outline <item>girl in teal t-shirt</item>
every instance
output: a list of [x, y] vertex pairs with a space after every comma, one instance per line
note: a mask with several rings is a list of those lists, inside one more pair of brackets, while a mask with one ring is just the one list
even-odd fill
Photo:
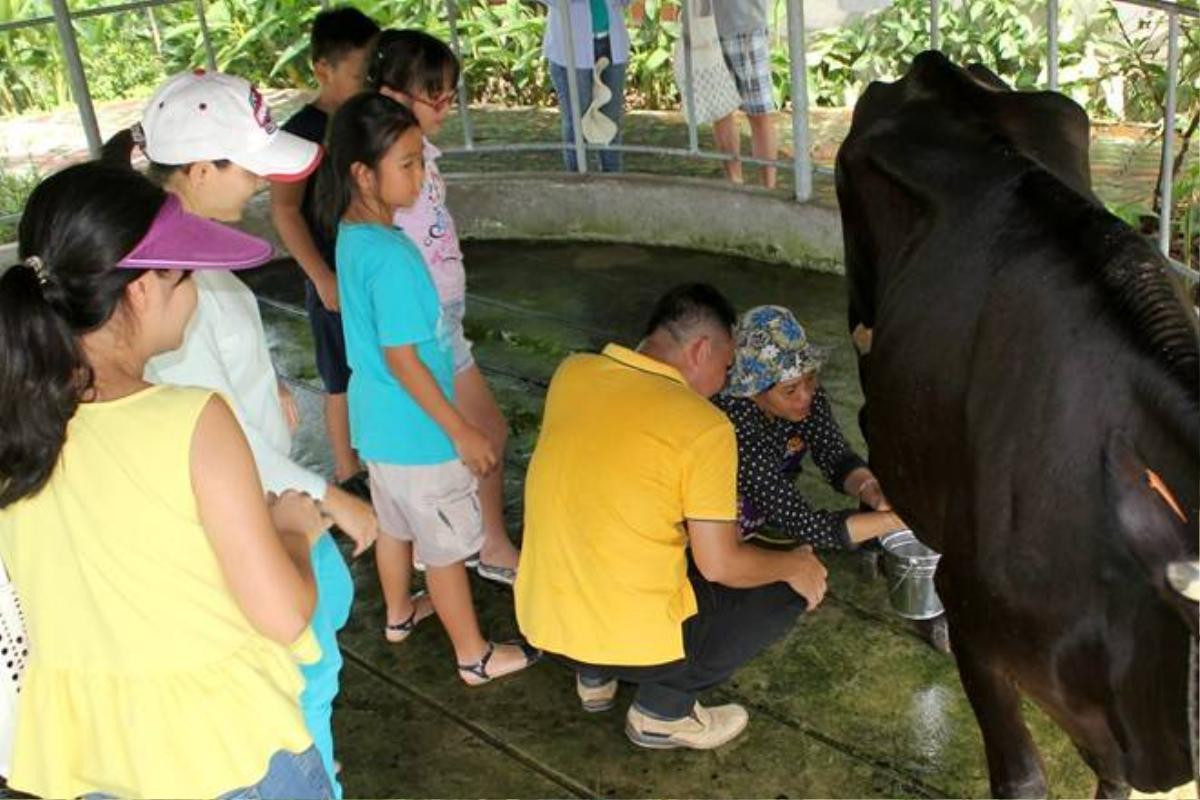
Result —
[[[382, 94], [364, 93], [346, 102], [330, 122], [327, 154], [317, 178], [317, 200], [325, 226], [337, 232], [338, 289], [351, 379], [347, 390], [352, 444], [368, 465], [373, 501], [381, 526], [375, 554], [387, 610], [386, 639], [402, 642], [421, 620], [437, 612], [454, 646], [460, 678], [468, 685], [479, 685], [530, 666], [541, 654], [524, 643], [496, 644], [485, 639], [479, 630], [464, 561], [482, 545], [483, 535], [476, 480], [496, 467], [498, 456], [485, 434], [462, 417], [453, 404], [453, 355], [438, 296], [420, 253], [403, 232], [392, 227], [395, 211], [415, 204], [424, 178], [423, 138], [412, 111]], [[429, 594], [410, 595], [412, 549], [426, 565]]]

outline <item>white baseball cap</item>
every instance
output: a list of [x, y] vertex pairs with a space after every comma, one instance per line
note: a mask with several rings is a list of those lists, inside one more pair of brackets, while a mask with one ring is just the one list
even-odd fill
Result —
[[221, 73], [196, 70], [176, 75], [161, 86], [148, 103], [135, 137], [151, 162], [168, 165], [180, 165], [200, 161], [228, 160], [263, 178], [285, 182], [302, 180], [314, 171], [321, 158], [321, 146], [280, 129], [271, 116], [270, 109], [259, 91], [245, 79]]

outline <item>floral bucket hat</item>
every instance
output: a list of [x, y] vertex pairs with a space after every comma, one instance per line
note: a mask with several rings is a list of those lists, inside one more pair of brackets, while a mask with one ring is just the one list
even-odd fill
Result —
[[780, 306], [766, 305], [752, 308], [743, 315], [737, 324], [735, 344], [735, 360], [731, 369], [726, 393], [735, 397], [749, 397], [762, 393], [781, 381], [791, 380], [820, 369], [828, 357], [830, 350], [810, 344], [804, 329], [789, 310]]

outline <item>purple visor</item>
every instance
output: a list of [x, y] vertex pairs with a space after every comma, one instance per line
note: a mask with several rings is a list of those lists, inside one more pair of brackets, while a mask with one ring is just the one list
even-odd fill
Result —
[[117, 267], [142, 269], [217, 270], [236, 270], [258, 266], [268, 261], [273, 254], [273, 247], [269, 242], [220, 223], [193, 215], [184, 211], [178, 197], [170, 193], [160, 209], [147, 233], [131, 252], [118, 262]]

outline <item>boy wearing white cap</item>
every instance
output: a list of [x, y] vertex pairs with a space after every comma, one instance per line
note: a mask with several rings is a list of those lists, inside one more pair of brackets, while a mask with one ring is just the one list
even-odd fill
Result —
[[[279, 129], [259, 91], [243, 78], [200, 70], [171, 77], [151, 98], [141, 123], [132, 129], [132, 140], [140, 144], [151, 163], [150, 173], [193, 214], [223, 221], [238, 221], [260, 178], [295, 182], [308, 176], [320, 161], [321, 147]], [[196, 275], [197, 307], [180, 349], [154, 357], [146, 366], [146, 377], [153, 382], [203, 387], [221, 391], [230, 402], [251, 446], [264, 490], [279, 493], [289, 489], [304, 491], [320, 502], [324, 512], [356, 542], [355, 555], [369, 547], [377, 534], [377, 523], [371, 507], [290, 459], [291, 433], [297, 423], [294, 404], [274, 372], [257, 303], [253, 293], [231, 273], [211, 272]], [[330, 775], [334, 775], [330, 721], [341, 661], [335, 634], [347, 620], [354, 590], [348, 569], [330, 535], [324, 535], [313, 545], [312, 560], [319, 600], [311, 622], [323, 652], [320, 662], [303, 668], [307, 686], [301, 700], [306, 720]], [[114, 144], [108, 154], [121, 156]]]

